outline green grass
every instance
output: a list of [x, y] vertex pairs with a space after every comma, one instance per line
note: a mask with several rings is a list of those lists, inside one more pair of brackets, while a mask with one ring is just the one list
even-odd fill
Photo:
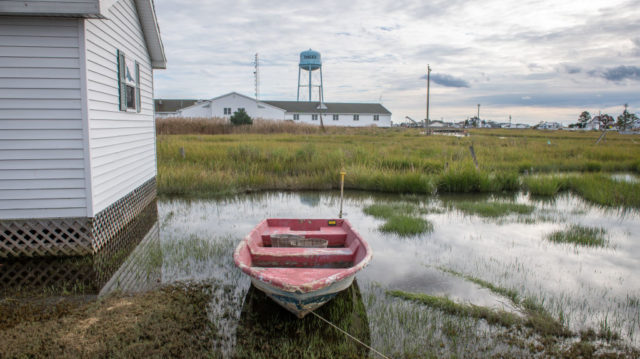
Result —
[[490, 217], [494, 218], [512, 214], [529, 214], [533, 212], [534, 206], [530, 205], [504, 202], [481, 202], [459, 201], [453, 203], [453, 206], [464, 213], [484, 217]]
[[494, 284], [476, 277], [468, 275], [443, 267], [438, 267], [440, 270], [458, 277], [463, 278], [489, 290], [495, 293], [506, 297], [510, 299], [516, 305], [520, 303], [519, 293], [516, 290], [502, 287], [494, 285]]
[[393, 215], [379, 228], [382, 232], [391, 233], [395, 233], [401, 236], [411, 236], [434, 231], [433, 230], [433, 224], [425, 219], [402, 215]]
[[484, 319], [490, 324], [495, 324], [510, 327], [520, 323], [520, 319], [517, 315], [504, 311], [497, 311], [489, 308], [467, 304], [463, 304], [457, 303], [445, 297], [432, 296], [427, 294], [413, 293], [395, 290], [385, 292], [390, 296], [412, 301], [440, 310], [448, 314], [457, 316], [470, 317], [477, 319]]
[[567, 243], [584, 246], [595, 247], [606, 247], [607, 241], [605, 237], [606, 233], [606, 229], [600, 228], [589, 227], [578, 225], [572, 225], [563, 230], [555, 231], [546, 237], [548, 240], [557, 243]]
[[521, 303], [524, 309], [525, 317], [521, 317], [514, 314], [501, 310], [495, 310], [490, 308], [468, 304], [456, 303], [448, 298], [418, 293], [413, 293], [395, 290], [385, 292], [390, 296], [412, 301], [440, 310], [448, 314], [461, 317], [467, 317], [486, 320], [489, 324], [507, 327], [526, 327], [531, 329], [544, 337], [567, 337], [573, 334], [566, 328], [540, 305], [530, 298], [524, 299]]
[[385, 204], [381, 203], [378, 203], [367, 206], [363, 210], [364, 213], [372, 216], [379, 219], [387, 219], [397, 215], [419, 214], [420, 210], [417, 205], [406, 203], [393, 203]]
[[570, 335], [570, 331], [563, 326], [561, 322], [552, 316], [545, 308], [532, 298], [528, 297], [522, 299], [516, 290], [498, 286], [490, 282], [446, 268], [439, 267], [439, 269], [450, 274], [466, 279], [497, 294], [501, 295], [510, 299], [513, 304], [522, 307], [526, 316], [520, 323], [543, 335], [548, 336], [564, 337]]
[[363, 209], [364, 213], [380, 219], [386, 219], [385, 223], [380, 226], [379, 230], [386, 233], [395, 233], [401, 236], [412, 236], [424, 233], [429, 233], [433, 231], [434, 227], [431, 222], [418, 216], [429, 211], [412, 203], [377, 203], [368, 206]]
[[[326, 132], [286, 127], [290, 133], [278, 133], [263, 125], [263, 133], [236, 133], [216, 135], [157, 135], [158, 164], [158, 190], [160, 195], [205, 197], [250, 191], [273, 190], [322, 190], [339, 188], [339, 170], [346, 169], [345, 188], [398, 193], [430, 194], [439, 193], [493, 193], [522, 190], [541, 195], [552, 195], [565, 190], [572, 191], [595, 203], [611, 206], [640, 207], [640, 184], [615, 181], [606, 174], [616, 172], [640, 173], [640, 147], [633, 142], [635, 137], [612, 133], [607, 136], [607, 142], [594, 145], [599, 133], [573, 133], [566, 132], [546, 133], [530, 130], [473, 130], [470, 137], [425, 136], [411, 129], [330, 129]], [[472, 140], [480, 167], [475, 169], [468, 149]], [[185, 158], [181, 154], [180, 148], [184, 148]], [[546, 145], [549, 138], [554, 146]], [[572, 173], [567, 176], [557, 176], [563, 173]]]

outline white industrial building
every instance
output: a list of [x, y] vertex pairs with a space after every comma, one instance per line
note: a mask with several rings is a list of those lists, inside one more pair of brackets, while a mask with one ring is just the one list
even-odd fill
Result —
[[324, 125], [361, 127], [366, 126], [391, 127], [391, 114], [382, 104], [372, 103], [337, 103], [325, 102], [320, 109], [320, 102], [296, 101], [275, 101], [259, 100], [234, 92], [226, 94], [209, 100], [201, 101], [191, 106], [175, 111], [175, 117], [206, 118], [228, 118], [239, 109], [244, 109], [250, 117], [274, 120], [290, 120], [296, 122], [320, 125], [321, 117]]
[[166, 60], [152, 0], [87, 0], [45, 1], [0, 1], [0, 257], [67, 255], [87, 254], [96, 251], [155, 198], [156, 161], [153, 92], [153, 70], [166, 68]]

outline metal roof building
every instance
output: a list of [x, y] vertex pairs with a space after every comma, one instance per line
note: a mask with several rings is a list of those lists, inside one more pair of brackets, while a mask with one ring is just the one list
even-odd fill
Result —
[[280, 101], [258, 100], [236, 92], [232, 92], [206, 101], [202, 101], [177, 111], [175, 117], [190, 117], [211, 118], [215, 117], [228, 118], [239, 109], [243, 109], [253, 118], [258, 118], [274, 120], [290, 120], [296, 122], [315, 124], [319, 125], [321, 121], [325, 125], [357, 127], [371, 126], [384, 127], [391, 127], [391, 112], [380, 103], [341, 103], [323, 102], [324, 108], [320, 108], [319, 102], [295, 101]]

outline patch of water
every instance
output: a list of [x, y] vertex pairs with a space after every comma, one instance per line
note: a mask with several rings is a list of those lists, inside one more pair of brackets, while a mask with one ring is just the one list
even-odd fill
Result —
[[615, 174], [612, 174], [611, 177], [614, 180], [621, 182], [636, 183], [640, 182], [640, 179], [636, 175], [628, 173], [619, 173]]
[[[640, 271], [640, 242], [635, 234], [640, 233], [640, 217], [638, 212], [606, 209], [591, 205], [572, 195], [563, 195], [552, 200], [538, 201], [521, 194], [507, 198], [476, 196], [427, 197], [371, 194], [363, 192], [348, 192], [345, 197], [344, 216], [368, 241], [373, 251], [373, 261], [357, 277], [365, 298], [372, 292], [369, 288], [395, 289], [449, 297], [457, 301], [510, 310], [517, 310], [509, 300], [469, 281], [441, 270], [445, 268], [515, 290], [522, 296], [534, 298], [573, 329], [609, 327], [637, 344], [640, 331], [640, 279], [637, 275]], [[231, 256], [234, 246], [263, 218], [336, 218], [340, 197], [334, 192], [288, 193], [279, 192], [236, 196], [220, 200], [168, 200], [160, 202], [161, 240], [165, 246], [171, 243], [184, 243], [164, 253], [163, 281], [212, 279], [220, 280], [237, 288], [232, 297], [237, 306], [233, 317], [237, 318], [250, 282], [234, 267]], [[435, 224], [433, 233], [407, 238], [380, 232], [377, 228], [384, 222], [362, 213], [365, 206], [382, 201], [420, 203], [423, 207], [441, 209], [421, 216]], [[470, 200], [511, 201], [535, 206], [534, 213], [526, 216], [512, 215], [496, 219], [489, 219], [463, 213], [445, 206], [446, 201]], [[545, 238], [550, 232], [565, 228], [569, 223], [605, 228], [609, 245], [604, 248], [587, 248], [549, 242]], [[213, 246], [212, 255], [199, 259], [185, 252], [191, 246], [197, 250], [199, 241]], [[377, 322], [375, 313], [369, 313], [370, 325], [375, 326]]]

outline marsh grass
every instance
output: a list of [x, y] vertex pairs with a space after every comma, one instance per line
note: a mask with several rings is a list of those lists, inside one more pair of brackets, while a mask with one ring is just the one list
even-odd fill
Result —
[[427, 213], [429, 210], [412, 203], [378, 203], [367, 206], [363, 210], [364, 213], [380, 219], [387, 220], [379, 228], [380, 231], [387, 233], [395, 233], [401, 236], [412, 236], [424, 233], [428, 233], [432, 232], [434, 228], [433, 223], [425, 219], [419, 217], [420, 214]]
[[480, 278], [464, 274], [445, 267], [437, 267], [442, 271], [458, 277], [463, 278], [480, 286], [490, 290], [492, 292], [501, 295], [510, 299], [514, 304], [518, 305], [520, 302], [520, 298], [518, 293], [516, 290], [498, 286], [490, 282], [480, 279]]
[[[120, 358], [143, 357], [219, 357], [214, 347], [214, 338], [215, 324], [208, 320], [207, 309], [211, 296], [210, 286], [176, 284], [151, 292], [132, 296], [114, 295], [94, 302], [68, 307], [44, 317], [39, 312], [23, 315], [20, 322], [9, 327], [0, 328], [0, 351], [3, 357], [47, 358], [52, 357], [99, 357]], [[20, 307], [8, 308], [6, 313], [24, 309]]]
[[493, 310], [489, 308], [467, 304], [463, 304], [457, 303], [448, 298], [428, 295], [426, 294], [405, 292], [403, 291], [393, 290], [385, 292], [390, 296], [412, 301], [440, 310], [448, 314], [452, 315], [486, 320], [490, 324], [499, 325], [507, 327], [511, 327], [521, 322], [520, 318], [515, 314], [504, 311]]
[[566, 229], [552, 232], [546, 238], [550, 241], [557, 243], [567, 243], [584, 246], [593, 247], [602, 247], [606, 246], [608, 242], [605, 237], [607, 231], [603, 228], [590, 227], [573, 224], [567, 227]]
[[388, 233], [395, 233], [401, 236], [412, 236], [424, 233], [428, 233], [433, 231], [433, 224], [425, 219], [403, 215], [395, 215], [390, 217], [389, 217], [385, 223], [379, 227], [380, 231]]
[[527, 215], [532, 213], [535, 207], [531, 205], [513, 203], [503, 202], [483, 202], [461, 201], [457, 201], [450, 205], [466, 214], [475, 215], [485, 217], [496, 218], [512, 214]]
[[544, 337], [567, 337], [573, 334], [566, 328], [540, 305], [530, 298], [525, 298], [522, 303], [526, 316], [523, 318], [515, 314], [507, 312], [503, 310], [495, 310], [490, 308], [468, 304], [456, 303], [448, 298], [435, 296], [419, 293], [413, 293], [394, 290], [385, 292], [390, 296], [412, 301], [440, 310], [448, 314], [463, 317], [467, 317], [486, 320], [488, 324], [496, 325], [500, 325], [504, 327], [515, 327], [522, 326], [527, 327]]
[[[190, 196], [207, 197], [249, 191], [272, 190], [322, 190], [339, 188], [339, 172], [342, 167], [346, 170], [345, 188], [400, 193], [426, 194], [443, 193], [496, 193], [506, 191], [526, 190], [533, 194], [552, 195], [565, 190], [573, 191], [592, 202], [609, 206], [640, 207], [640, 183], [629, 183], [612, 180], [606, 173], [619, 172], [640, 173], [640, 147], [633, 144], [632, 137], [612, 134], [606, 144], [594, 145], [597, 133], [538, 133], [534, 131], [472, 131], [472, 137], [462, 139], [444, 136], [425, 137], [417, 131], [400, 129], [352, 128], [329, 128], [323, 133], [318, 127], [287, 123], [266, 122], [260, 125], [242, 126], [219, 130], [200, 130], [201, 121], [158, 123], [158, 192], [165, 196]], [[478, 170], [473, 164], [468, 148], [472, 140], [479, 163]], [[559, 173], [581, 173], [576, 175], [533, 178], [532, 174], [555, 174]], [[496, 141], [496, 136], [506, 137], [503, 141]], [[555, 146], [546, 145], [549, 137]], [[186, 155], [182, 159], [181, 147]]]

